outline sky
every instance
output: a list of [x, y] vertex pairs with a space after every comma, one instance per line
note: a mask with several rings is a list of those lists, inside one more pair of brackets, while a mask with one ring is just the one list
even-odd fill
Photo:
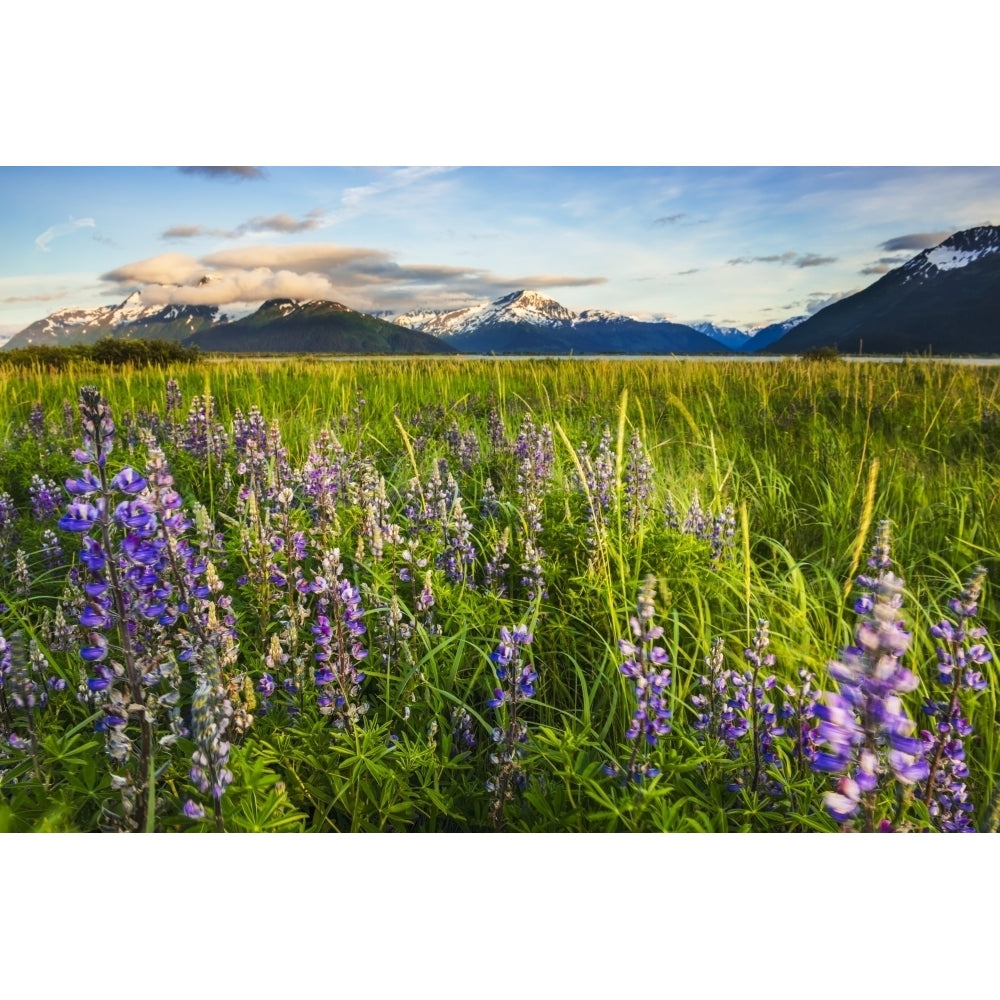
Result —
[[449, 167], [430, 166], [60, 167], [0, 166], [0, 333], [12, 333], [60, 308], [115, 304], [137, 289], [146, 304], [210, 304], [241, 313], [272, 297], [331, 299], [363, 312], [453, 309], [527, 287], [541, 291], [573, 309], [602, 308], [641, 317], [751, 329], [817, 309], [870, 284], [885, 272], [960, 229], [1000, 221], [1000, 167], [687, 167], [629, 166]]

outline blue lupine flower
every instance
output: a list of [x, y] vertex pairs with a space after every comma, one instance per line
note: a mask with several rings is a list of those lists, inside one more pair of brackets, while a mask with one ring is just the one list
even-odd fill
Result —
[[97, 522], [99, 517], [99, 511], [97, 507], [87, 501], [78, 501], [68, 505], [65, 513], [58, 522], [59, 527], [65, 530], [77, 532], [86, 532], [91, 530]]
[[531, 644], [533, 637], [524, 623], [511, 628], [504, 626], [500, 628], [500, 641], [490, 655], [498, 685], [493, 689], [494, 697], [488, 700], [487, 705], [497, 711], [505, 709], [504, 725], [493, 728], [492, 738], [498, 749], [490, 754], [490, 761], [497, 769], [496, 774], [487, 781], [486, 788], [494, 795], [491, 805], [491, 815], [495, 828], [502, 828], [505, 804], [513, 798], [514, 788], [524, 788], [526, 781], [519, 768], [522, 748], [527, 739], [527, 726], [520, 714], [522, 702], [534, 697], [537, 673], [531, 665], [523, 662], [524, 650]]
[[919, 684], [917, 677], [899, 661], [910, 644], [910, 636], [899, 617], [904, 582], [890, 571], [888, 522], [882, 522], [868, 564], [876, 573], [858, 576], [858, 584], [866, 589], [856, 607], [863, 609], [855, 631], [856, 645], [843, 650], [841, 660], [829, 663], [829, 673], [839, 684], [839, 694], [827, 693], [814, 711], [820, 722], [817, 728], [817, 741], [827, 747], [818, 751], [812, 765], [815, 770], [837, 773], [847, 772], [861, 792], [857, 799], [840, 790], [826, 793], [823, 800], [831, 815], [842, 823], [847, 803], [855, 802], [855, 811], [864, 805], [866, 831], [875, 830], [875, 797], [881, 776], [888, 770], [903, 785], [912, 785], [927, 778], [929, 770], [921, 742], [913, 737], [915, 723], [908, 717], [898, 695], [913, 691]]
[[945, 832], [975, 832], [972, 817], [974, 809], [966, 783], [969, 774], [963, 740], [973, 732], [965, 715], [961, 699], [963, 689], [975, 692], [985, 689], [986, 682], [975, 666], [989, 662], [991, 654], [979, 640], [986, 636], [986, 629], [971, 623], [976, 614], [986, 572], [980, 565], [968, 580], [960, 596], [949, 601], [949, 608], [959, 621], [942, 620], [930, 628], [931, 635], [944, 643], [937, 648], [938, 664], [938, 682], [948, 688], [945, 700], [927, 700], [923, 711], [934, 721], [934, 730], [922, 732], [923, 746], [930, 763], [926, 783], [921, 792], [935, 826]]
[[663, 636], [663, 627], [651, 624], [655, 613], [653, 597], [656, 589], [656, 579], [648, 575], [639, 592], [636, 615], [629, 618], [633, 640], [619, 639], [619, 649], [628, 658], [620, 666], [620, 672], [632, 681], [637, 705], [631, 723], [624, 736], [635, 743], [625, 777], [626, 782], [654, 776], [660, 772], [647, 760], [640, 762], [640, 746], [655, 747], [661, 738], [670, 733], [672, 712], [669, 706], [668, 689], [672, 676], [666, 664], [670, 661], [666, 651], [655, 643]]

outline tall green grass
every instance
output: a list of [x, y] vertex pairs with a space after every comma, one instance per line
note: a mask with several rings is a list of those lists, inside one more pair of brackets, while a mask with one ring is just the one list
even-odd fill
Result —
[[[689, 705], [714, 635], [724, 635], [730, 664], [737, 667], [758, 618], [768, 618], [782, 681], [804, 666], [825, 679], [826, 661], [852, 640], [851, 581], [865, 561], [877, 521], [893, 523], [895, 563], [907, 582], [905, 613], [915, 636], [908, 662], [925, 678], [933, 677], [934, 645], [926, 633], [973, 566], [983, 564], [994, 581], [1000, 574], [1000, 371], [995, 368], [916, 362], [897, 364], [722, 361], [541, 361], [421, 359], [322, 362], [301, 360], [261, 363], [240, 360], [110, 373], [81, 365], [0, 375], [0, 483], [22, 506], [32, 472], [59, 479], [73, 470], [69, 453], [43, 452], [17, 434], [37, 401], [54, 423], [83, 383], [98, 385], [117, 415], [164, 409], [166, 379], [176, 378], [186, 399], [210, 393], [222, 424], [255, 405], [278, 422], [293, 465], [302, 462], [320, 429], [334, 428], [347, 449], [370, 453], [394, 490], [446, 454], [440, 438], [453, 420], [485, 441], [487, 414], [496, 405], [512, 438], [525, 412], [555, 431], [558, 472], [546, 504], [543, 534], [550, 597], [534, 606], [444, 586], [437, 610], [442, 636], [420, 632], [416, 663], [398, 675], [374, 676], [373, 715], [400, 739], [410, 762], [401, 772], [367, 758], [363, 735], [316, 760], [317, 734], [305, 755], [264, 719], [239, 751], [242, 768], [266, 766], [268, 789], [278, 782], [295, 807], [282, 823], [319, 829], [407, 828], [446, 829], [482, 829], [487, 811], [479, 757], [455, 763], [428, 747], [431, 722], [443, 733], [451, 706], [468, 705], [486, 734], [492, 723], [483, 703], [490, 686], [489, 650], [500, 625], [531, 620], [536, 638], [532, 651], [539, 672], [538, 695], [528, 711], [533, 733], [525, 768], [537, 776], [508, 820], [513, 829], [833, 829], [816, 805], [776, 817], [761, 801], [725, 793], [726, 758], [691, 738]], [[601, 777], [600, 765], [617, 753], [632, 709], [630, 688], [617, 669], [639, 582], [650, 572], [658, 579], [658, 612], [672, 664], [675, 732], [662, 749], [664, 779], [638, 795]], [[607, 423], [621, 459], [632, 429], [638, 428], [655, 467], [654, 513], [636, 535], [613, 519], [592, 562], [583, 547], [585, 499], [576, 485], [576, 449], [584, 440], [594, 445]], [[683, 511], [696, 493], [713, 510], [732, 502], [738, 513], [736, 544], [718, 570], [709, 568], [705, 544], [667, 529], [661, 511], [668, 496]], [[1000, 770], [995, 663], [988, 665], [989, 690], [977, 699], [972, 767], [982, 823]], [[209, 503], [217, 520], [231, 513], [218, 491], [221, 469], [178, 461], [174, 468], [185, 499]], [[241, 607], [244, 670], [258, 669], [268, 622], [252, 623]], [[479, 466], [457, 477], [471, 507], [487, 476], [510, 473], [487, 455]], [[380, 593], [394, 586], [383, 568], [357, 564], [352, 572]], [[981, 620], [996, 635], [999, 614], [989, 581]], [[385, 798], [358, 777], [367, 765], [392, 792]], [[235, 808], [251, 813], [268, 797], [237, 795]], [[426, 448], [413, 452], [414, 418], [428, 428]], [[404, 725], [403, 706], [414, 692], [418, 697]], [[827, 784], [816, 776], [808, 785], [816, 795]], [[508, 507], [505, 518], [517, 531], [517, 511]]]

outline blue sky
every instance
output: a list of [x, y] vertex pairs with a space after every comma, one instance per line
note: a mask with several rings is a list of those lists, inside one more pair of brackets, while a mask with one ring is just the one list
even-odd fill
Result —
[[452, 308], [531, 286], [573, 308], [603, 307], [640, 316], [751, 327], [802, 314], [868, 285], [887, 270], [958, 229], [1000, 220], [1000, 168], [732, 167], [401, 167], [351, 168], [1, 167], [0, 177], [0, 332], [10, 332], [61, 307], [111, 304], [138, 288], [147, 302], [203, 302], [237, 311], [274, 296], [334, 298], [362, 311]]

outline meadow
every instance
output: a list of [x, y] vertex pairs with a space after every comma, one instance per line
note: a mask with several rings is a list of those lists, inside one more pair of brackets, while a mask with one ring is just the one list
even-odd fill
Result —
[[0, 815], [3, 831], [994, 831], [1000, 821], [994, 586], [1000, 572], [1000, 369], [939, 362], [426, 360], [295, 361], [241, 360], [110, 368], [83, 360], [0, 371]]

